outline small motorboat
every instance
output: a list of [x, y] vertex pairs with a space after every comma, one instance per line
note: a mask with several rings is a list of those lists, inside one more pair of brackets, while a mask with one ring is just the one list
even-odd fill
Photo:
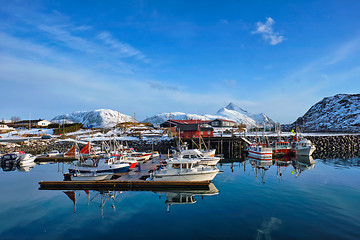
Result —
[[219, 169], [214, 166], [207, 166], [199, 164], [200, 160], [198, 159], [188, 159], [179, 158], [175, 159], [167, 159], [167, 165], [159, 168], [152, 173], [149, 180], [158, 181], [194, 181], [209, 182], [219, 173]]
[[15, 152], [2, 156], [1, 160], [1, 164], [6, 164], [10, 162], [14, 162], [17, 164], [25, 164], [35, 162], [33, 161], [37, 158], [31, 154], [25, 153], [22, 151], [18, 151], [20, 152]]
[[258, 160], [272, 160], [273, 149], [266, 144], [251, 144], [247, 149], [249, 157], [251, 157]]
[[88, 159], [84, 161], [78, 161], [69, 167], [69, 173], [72, 174], [91, 174], [93, 175], [106, 174], [123, 173], [128, 171], [130, 167], [130, 163], [125, 163], [121, 161], [117, 161], [113, 155], [112, 157], [105, 159]]
[[305, 138], [301, 138], [303, 139], [295, 141], [293, 143], [293, 150], [295, 151], [296, 155], [301, 156], [311, 156], [312, 154], [316, 149], [314, 145], [313, 145], [311, 141]]
[[62, 154], [57, 150], [53, 150], [51, 151], [45, 155], [47, 156], [45, 157], [59, 157], [64, 155]]
[[217, 164], [220, 160], [220, 157], [205, 157], [200, 150], [196, 149], [188, 149], [186, 150], [182, 150], [177, 156], [177, 158], [190, 159], [195, 159], [200, 160], [200, 164], [205, 165], [209, 165], [213, 166]]
[[98, 172], [94, 170], [94, 171], [86, 173], [75, 173], [70, 175], [70, 179], [74, 181], [95, 181], [108, 180], [112, 178], [113, 174], [113, 173], [102, 172]]

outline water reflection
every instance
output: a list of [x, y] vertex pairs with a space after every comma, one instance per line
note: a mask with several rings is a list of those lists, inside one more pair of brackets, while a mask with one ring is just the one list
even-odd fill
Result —
[[250, 163], [253, 167], [256, 179], [260, 178], [259, 179], [261, 183], [265, 184], [265, 175], [266, 173], [270, 168], [273, 164], [273, 161], [271, 160], [260, 160], [253, 158], [249, 157], [249, 161]]
[[295, 160], [297, 161], [293, 161], [293, 165], [296, 175], [297, 178], [303, 171], [312, 169], [313, 168], [314, 168], [316, 162], [315, 161], [312, 156], [297, 156], [299, 157]]
[[[91, 203], [95, 203], [95, 200], [100, 200], [99, 206], [101, 214], [101, 218], [105, 217], [104, 216], [104, 207], [108, 201], [109, 202], [111, 207], [114, 211], [116, 210], [115, 203], [116, 197], [122, 193], [122, 191], [108, 190], [93, 191], [91, 190], [71, 190], [69, 191], [63, 191], [67, 196], [73, 203], [74, 214], [75, 213], [77, 212], [76, 207], [82, 193], [85, 194], [88, 202], [88, 206]], [[93, 196], [91, 196], [91, 192], [94, 192]]]
[[[165, 193], [167, 199], [166, 199], [165, 203], [167, 206], [167, 212], [170, 212], [170, 206], [175, 205], [181, 205], [192, 204], [196, 203], [197, 200], [196, 200], [195, 196], [201, 196], [201, 198], [204, 198], [204, 196], [208, 196], [215, 195], [219, 194], [219, 190], [217, 189], [213, 183], [210, 183], [208, 189], [204, 190], [191, 190], [193, 189], [185, 190], [178, 190], [180, 191], [175, 190], [171, 190], [166, 192]], [[157, 192], [155, 193], [159, 194], [159, 198], [161, 198], [161, 194], [165, 192], [163, 192]]]
[[277, 167], [276, 175], [280, 182], [282, 181], [284, 171], [289, 167], [293, 166], [292, 167], [291, 173], [298, 177], [303, 171], [313, 169], [316, 163], [312, 156], [297, 156], [296, 158], [292, 158], [288, 157], [276, 159], [268, 160], [260, 160], [255, 158], [249, 157], [247, 159], [249, 163], [250, 163], [254, 170], [255, 176], [262, 184], [265, 184], [265, 179], [266, 173], [273, 165]]
[[20, 172], [28, 172], [37, 165], [36, 164], [35, 162], [30, 162], [18, 163], [14, 161], [8, 161], [6, 162], [2, 162], [1, 165], [2, 170], [5, 172], [18, 170]]
[[[215, 186], [213, 183], [210, 183], [207, 189], [175, 189], [153, 190], [148, 191], [153, 193], [161, 199], [165, 196], [166, 211], [170, 213], [170, 207], [174, 205], [182, 205], [195, 204], [198, 200], [195, 198], [201, 197], [202, 199], [206, 196], [210, 196], [219, 194], [219, 190]], [[63, 191], [67, 196], [73, 203], [73, 210], [75, 215], [77, 211], [77, 205], [80, 199], [84, 198], [80, 196], [85, 194], [89, 205], [96, 202], [100, 201], [99, 206], [101, 213], [101, 218], [105, 217], [104, 216], [104, 207], [106, 203], [110, 203], [111, 208], [116, 209], [115, 205], [116, 197], [123, 193], [123, 191], [111, 190], [112, 189], [107, 190], [73, 190]]]

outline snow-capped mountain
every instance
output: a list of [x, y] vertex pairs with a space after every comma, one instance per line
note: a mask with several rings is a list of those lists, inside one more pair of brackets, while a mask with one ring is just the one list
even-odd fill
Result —
[[268, 117], [264, 114], [253, 114], [248, 112], [244, 110], [232, 103], [230, 103], [225, 107], [220, 109], [215, 115], [211, 115], [207, 114], [206, 115], [188, 114], [180, 112], [166, 113], [161, 113], [154, 116], [146, 118], [143, 122], [149, 122], [155, 125], [158, 125], [169, 119], [184, 120], [194, 119], [195, 120], [211, 120], [219, 118], [220, 119], [224, 119], [233, 121], [244, 124], [249, 128], [261, 127], [265, 126], [270, 127], [274, 127], [274, 122]]
[[312, 106], [303, 116], [298, 118], [294, 123], [290, 125], [293, 129], [295, 126], [299, 126], [304, 131], [354, 131], [358, 132], [360, 129], [360, 94], [338, 94], [338, 95], [327, 97]]
[[81, 123], [85, 126], [91, 125], [94, 127], [103, 127], [105, 128], [112, 127], [119, 123], [128, 122], [138, 122], [130, 116], [122, 114], [120, 112], [108, 109], [98, 109], [100, 110], [88, 111], [80, 111], [74, 112], [70, 114], [66, 114], [55, 117], [50, 122], [57, 122], [64, 119], [66, 123]]
[[232, 103], [229, 103], [226, 107], [222, 108], [218, 111], [216, 115], [225, 117], [226, 118], [236, 122], [239, 123], [245, 124], [248, 128], [253, 128], [266, 126], [267, 127], [273, 127], [275, 123], [275, 122], [263, 113], [257, 114], [253, 114], [246, 111]]

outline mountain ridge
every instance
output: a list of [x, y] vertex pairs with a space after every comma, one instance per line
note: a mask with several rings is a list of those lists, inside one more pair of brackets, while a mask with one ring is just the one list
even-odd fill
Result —
[[56, 122], [64, 120], [68, 123], [82, 123], [84, 126], [91, 125], [94, 127], [98, 127], [109, 128], [114, 126], [119, 123], [128, 122], [139, 122], [130, 116], [126, 115], [114, 110], [108, 109], [96, 109], [98, 110], [86, 111], [76, 111], [72, 113], [68, 114], [64, 114], [53, 118], [50, 122]]

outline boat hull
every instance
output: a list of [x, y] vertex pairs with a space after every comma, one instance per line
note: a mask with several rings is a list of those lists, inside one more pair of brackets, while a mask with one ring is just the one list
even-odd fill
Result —
[[272, 152], [260, 152], [252, 151], [248, 150], [248, 156], [254, 158], [254, 159], [263, 160], [272, 160]]
[[308, 147], [298, 148], [295, 150], [296, 154], [296, 155], [303, 156], [311, 156], [316, 149], [316, 148], [312, 146], [313, 147]]
[[152, 180], [155, 181], [195, 181], [204, 182], [213, 180], [216, 175], [218, 174], [219, 170], [215, 170], [213, 171], [209, 171], [205, 173], [204, 172], [200, 173], [185, 173], [170, 175], [156, 174], [154, 175]]
[[105, 174], [98, 174], [94, 175], [91, 173], [81, 173], [79, 174], [75, 174], [71, 175], [71, 180], [74, 181], [93, 181], [110, 180], [113, 175], [113, 173]]

